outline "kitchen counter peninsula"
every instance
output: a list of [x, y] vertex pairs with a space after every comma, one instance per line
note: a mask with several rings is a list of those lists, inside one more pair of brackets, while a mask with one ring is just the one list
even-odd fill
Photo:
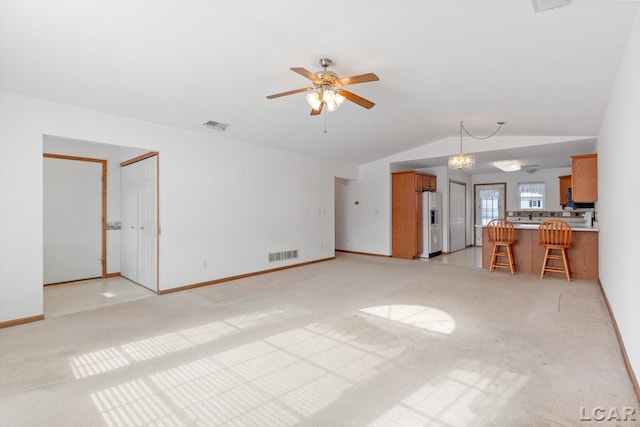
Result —
[[[567, 252], [572, 279], [598, 280], [598, 228], [573, 227], [573, 245]], [[512, 245], [517, 273], [532, 273], [540, 275], [544, 258], [545, 249], [539, 245], [538, 224], [514, 224], [516, 242]], [[488, 242], [487, 228], [483, 226], [475, 226], [482, 227], [482, 267], [489, 270], [493, 248], [493, 244]], [[564, 276], [553, 274], [552, 277], [562, 277]]]

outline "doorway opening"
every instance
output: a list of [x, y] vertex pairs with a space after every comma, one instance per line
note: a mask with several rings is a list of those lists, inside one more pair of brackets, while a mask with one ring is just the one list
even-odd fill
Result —
[[[99, 265], [100, 269], [97, 273], [77, 275], [43, 282], [56, 285], [43, 288], [44, 314], [58, 313], [64, 314], [92, 308], [102, 305], [110, 305], [125, 301], [133, 295], [149, 293], [138, 284], [121, 277], [121, 168], [120, 163], [143, 155], [150, 150], [49, 135], [43, 135], [43, 175], [46, 181], [46, 162], [55, 160], [61, 162], [60, 158], [65, 159], [94, 160], [91, 164], [105, 169], [104, 174], [100, 171], [100, 176], [91, 175], [91, 180], [99, 182], [93, 188], [98, 188], [100, 202], [92, 201], [92, 204], [101, 203], [100, 209], [91, 212], [91, 221], [100, 223], [98, 232], [102, 235], [98, 254], [92, 253], [91, 260]], [[75, 181], [83, 182], [82, 173], [77, 174], [72, 168], [58, 173], [68, 174], [73, 186]], [[62, 198], [77, 194], [70, 186], [62, 186]], [[60, 231], [76, 231], [73, 224], [56, 227]], [[47, 212], [45, 207], [43, 218], [43, 228], [55, 229], [48, 225]], [[73, 162], [66, 160], [68, 164], [87, 164], [80, 161]], [[59, 251], [58, 256], [66, 257], [66, 251]], [[43, 261], [43, 270], [47, 271], [46, 262], [46, 255]], [[61, 214], [64, 220], [71, 217], [67, 214]], [[157, 260], [157, 251], [152, 255]], [[46, 184], [44, 198], [47, 199]], [[158, 289], [154, 282], [154, 292]], [[59, 197], [54, 195], [54, 200]], [[48, 246], [44, 241], [43, 246]], [[157, 273], [157, 261], [155, 269]]]

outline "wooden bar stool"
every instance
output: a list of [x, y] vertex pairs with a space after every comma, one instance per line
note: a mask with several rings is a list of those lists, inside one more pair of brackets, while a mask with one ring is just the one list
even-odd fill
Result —
[[[490, 272], [494, 271], [497, 268], [501, 268], [510, 269], [512, 275], [514, 275], [516, 270], [515, 261], [513, 255], [512, 246], [515, 241], [515, 229], [513, 223], [504, 219], [494, 219], [487, 224], [488, 241], [494, 245], [490, 267]], [[505, 257], [508, 259], [508, 263], [498, 261]], [[505, 252], [499, 249], [505, 247]]]
[[[572, 246], [572, 228], [566, 221], [552, 219], [542, 222], [539, 227], [539, 244], [545, 247], [545, 254], [540, 277], [544, 277], [545, 272], [554, 272], [565, 273], [568, 281], [571, 281], [570, 269], [568, 260], [566, 250]], [[564, 265], [549, 265], [549, 260], [561, 260]]]

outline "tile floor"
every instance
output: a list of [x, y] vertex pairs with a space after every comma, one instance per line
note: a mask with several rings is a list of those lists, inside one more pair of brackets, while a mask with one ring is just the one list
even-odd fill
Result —
[[156, 294], [142, 286], [121, 277], [116, 277], [105, 279], [94, 279], [55, 285], [44, 286], [44, 312], [45, 318], [54, 317], [123, 303], [156, 296]]

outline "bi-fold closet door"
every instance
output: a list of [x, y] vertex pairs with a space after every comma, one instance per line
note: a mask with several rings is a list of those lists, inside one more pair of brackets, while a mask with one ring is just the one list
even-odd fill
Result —
[[157, 284], [158, 225], [157, 216], [158, 211], [157, 194], [157, 154], [139, 161], [125, 165], [121, 167], [122, 222], [121, 249], [121, 275], [154, 291], [158, 291]]

